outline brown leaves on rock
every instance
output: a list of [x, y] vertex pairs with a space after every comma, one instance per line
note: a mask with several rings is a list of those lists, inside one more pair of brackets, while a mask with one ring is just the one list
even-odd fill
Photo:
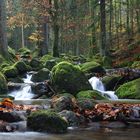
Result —
[[31, 111], [36, 111], [37, 107], [36, 109], [36, 106], [32, 105], [20, 105], [14, 104], [12, 100], [8, 98], [4, 98], [2, 101], [1, 103], [0, 101], [0, 111], [7, 112], [18, 111], [23, 110], [21, 111], [33, 110]]
[[87, 110], [78, 111], [77, 109], [79, 115], [80, 114], [81, 114], [86, 117], [88, 121], [113, 121], [120, 120], [125, 121], [126, 118], [130, 118], [133, 117], [134, 119], [135, 115], [131, 112], [133, 112], [133, 109], [137, 107], [137, 109], [139, 109], [140, 111], [140, 104], [122, 104], [118, 103], [114, 104], [108, 103], [100, 103], [96, 104], [93, 108], [94, 109], [89, 110], [85, 109]]

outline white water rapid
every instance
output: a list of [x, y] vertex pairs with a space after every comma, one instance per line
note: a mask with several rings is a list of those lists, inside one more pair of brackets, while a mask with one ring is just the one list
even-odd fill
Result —
[[9, 95], [15, 98], [15, 100], [21, 100], [30, 99], [34, 97], [34, 95], [31, 90], [31, 85], [30, 84], [34, 82], [31, 81], [32, 75], [30, 74], [26, 74], [26, 78], [23, 78], [23, 80], [25, 84], [18, 90], [16, 90], [10, 93]]
[[112, 100], [117, 100], [118, 98], [115, 94], [115, 92], [113, 91], [105, 91], [105, 88], [102, 82], [99, 78], [95, 77], [93, 77], [89, 79], [89, 83], [90, 83], [93, 89], [98, 91], [104, 96]]

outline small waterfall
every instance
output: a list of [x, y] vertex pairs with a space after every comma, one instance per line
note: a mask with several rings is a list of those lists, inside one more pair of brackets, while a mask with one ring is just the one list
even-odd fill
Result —
[[23, 86], [18, 90], [16, 90], [10, 93], [9, 95], [14, 97], [16, 99], [14, 100], [18, 100], [21, 99], [19, 100], [27, 99], [31, 99], [35, 96], [34, 95], [31, 90], [31, 85], [30, 84], [34, 82], [31, 81], [32, 75], [30, 74], [26, 74], [26, 78], [23, 78], [24, 84], [25, 82], [24, 86]]
[[93, 77], [89, 79], [89, 83], [90, 83], [93, 89], [99, 91], [102, 95], [107, 97], [108, 98], [112, 100], [117, 100], [118, 98], [115, 94], [115, 92], [113, 91], [105, 91], [105, 88], [102, 82], [99, 78], [95, 77]]

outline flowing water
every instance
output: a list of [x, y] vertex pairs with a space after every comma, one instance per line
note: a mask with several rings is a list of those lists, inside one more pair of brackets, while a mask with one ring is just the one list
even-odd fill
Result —
[[30, 74], [26, 74], [26, 78], [23, 78], [23, 80], [25, 84], [18, 90], [12, 91], [9, 95], [14, 97], [16, 101], [17, 100], [20, 100], [25, 99], [23, 100], [27, 99], [30, 99], [34, 97], [34, 94], [32, 93], [31, 86], [30, 84], [34, 82], [31, 81], [32, 75]]
[[83, 129], [71, 130], [66, 134], [60, 135], [43, 133], [31, 132], [26, 132], [18, 133], [20, 132], [10, 133], [1, 133], [0, 136], [0, 140], [35, 140], [140, 140], [140, 131], [139, 133], [140, 128], [134, 127], [128, 127], [130, 128], [112, 129], [107, 128], [95, 129], [90, 129], [89, 127], [90, 130]]
[[95, 77], [93, 77], [89, 79], [89, 83], [90, 83], [93, 89], [99, 91], [102, 95], [107, 97], [112, 100], [117, 100], [118, 98], [115, 94], [115, 92], [113, 91], [105, 91], [105, 88], [102, 82], [99, 78]]

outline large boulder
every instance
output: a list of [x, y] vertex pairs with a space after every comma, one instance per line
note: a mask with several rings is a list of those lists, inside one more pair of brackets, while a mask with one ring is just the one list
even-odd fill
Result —
[[6, 80], [3, 74], [0, 72], [0, 94], [4, 94], [7, 93], [8, 89]]
[[82, 64], [81, 66], [81, 70], [86, 73], [100, 73], [104, 74], [105, 72], [104, 68], [98, 63], [93, 61], [89, 62], [87, 62]]
[[119, 98], [132, 99], [140, 99], [140, 78], [129, 82], [122, 85], [116, 90], [116, 94], [117, 94]]
[[40, 70], [36, 73], [34, 73], [31, 79], [33, 82], [42, 82], [46, 80], [50, 79], [50, 71], [48, 69], [44, 68]]
[[80, 91], [82, 90], [86, 90], [91, 89], [91, 85], [89, 84], [88, 80], [84, 74], [80, 69], [79, 67], [75, 66], [70, 63], [66, 62], [60, 62], [60, 63], [53, 67], [52, 72], [52, 80], [53, 84], [55, 87], [57, 91], [62, 91], [70, 93], [74, 95]]
[[32, 130], [37, 131], [52, 133], [65, 133], [67, 130], [68, 125], [66, 121], [56, 113], [51, 111], [36, 111], [38, 112], [34, 112], [29, 115], [27, 119], [27, 127]]
[[28, 71], [28, 67], [23, 61], [19, 61], [14, 64], [14, 65], [17, 69], [19, 74], [26, 73]]
[[103, 100], [107, 99], [107, 98], [101, 95], [101, 93], [95, 90], [89, 90], [85, 91], [81, 91], [75, 96], [80, 99], [80, 98], [91, 99], [99, 100]]
[[18, 71], [16, 67], [14, 66], [6, 66], [8, 67], [4, 67], [2, 70], [3, 74], [8, 78], [13, 78], [17, 77], [18, 73]]

